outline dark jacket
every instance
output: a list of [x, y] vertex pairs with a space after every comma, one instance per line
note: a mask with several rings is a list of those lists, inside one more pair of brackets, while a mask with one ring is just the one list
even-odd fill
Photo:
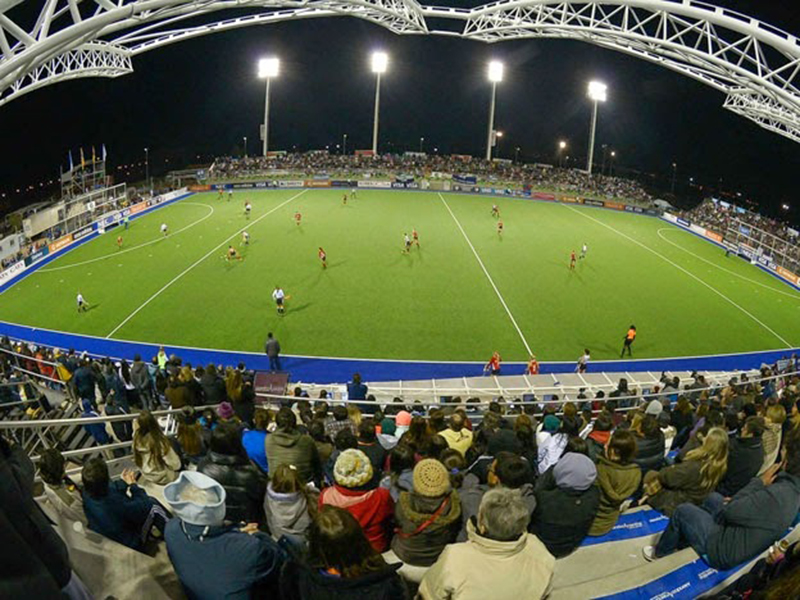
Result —
[[82, 364], [74, 373], [72, 381], [75, 385], [79, 397], [89, 399], [94, 403], [95, 397], [95, 387], [96, 379], [94, 371], [88, 366]]
[[370, 460], [373, 468], [374, 475], [379, 481], [383, 473], [386, 460], [387, 453], [377, 440], [375, 442], [369, 443], [358, 442], [358, 449], [365, 453]]
[[468, 538], [467, 533], [467, 524], [472, 517], [477, 517], [481, 501], [483, 496], [488, 489], [488, 485], [481, 484], [478, 476], [472, 473], [468, 473], [464, 478], [461, 487], [458, 491], [462, 510], [462, 525], [457, 537], [457, 542], [466, 542]]
[[274, 338], [268, 338], [265, 344], [265, 352], [267, 356], [273, 358], [279, 356], [281, 349], [279, 342]]
[[216, 405], [226, 400], [227, 396], [224, 380], [217, 375], [212, 375], [208, 373], [204, 373], [200, 381], [200, 384], [203, 390], [204, 400], [204, 404], [209, 405]]
[[22, 448], [8, 445], [4, 439], [0, 438], [0, 544], [3, 549], [0, 564], [0, 598], [61, 599], [60, 590], [69, 582], [71, 571], [67, 548], [61, 538], [57, 535], [33, 498], [34, 466]]
[[616, 524], [620, 514], [620, 505], [628, 498], [634, 494], [639, 487], [642, 477], [640, 468], [634, 462], [626, 465], [611, 461], [604, 456], [599, 456], [597, 471], [598, 475], [596, 484], [600, 491], [600, 497], [598, 510], [588, 534], [598, 536], [608, 533]]
[[276, 597], [277, 583], [281, 567], [286, 555], [268, 535], [261, 533], [250, 535], [239, 531], [237, 526], [210, 526], [206, 532], [205, 527], [185, 523], [177, 518], [171, 520], [166, 527], [165, 538], [170, 559], [189, 600], [215, 600], [221, 598], [228, 600], [248, 600], [252, 597]]
[[155, 500], [148, 496], [144, 490], [136, 485], [129, 486], [120, 479], [110, 482], [108, 494], [95, 499], [84, 491], [82, 496], [89, 529], [135, 550], [142, 551], [152, 521], [151, 512], [157, 505]]
[[[412, 492], [403, 492], [395, 506], [395, 519], [397, 526], [390, 547], [403, 562], [417, 566], [430, 566], [434, 564], [446, 545], [454, 542], [461, 528], [461, 510], [459, 494], [452, 490], [446, 498], [432, 498], [424, 497]], [[447, 504], [440, 510], [446, 500]], [[424, 525], [424, 529], [416, 531]]]
[[233, 522], [263, 522], [263, 508], [262, 504], [266, 486], [266, 478], [261, 472], [259, 468], [250, 463], [246, 456], [225, 455], [210, 451], [198, 466], [198, 471], [212, 478], [222, 485], [226, 492], [226, 520]]
[[605, 446], [608, 442], [611, 436], [611, 431], [604, 431], [592, 430], [586, 440], [590, 457], [594, 462], [598, 462], [599, 458], [603, 456], [605, 451]]
[[670, 517], [679, 504], [689, 502], [700, 505], [709, 494], [711, 490], [701, 487], [701, 475], [700, 471], [702, 464], [700, 460], [688, 460], [681, 463], [666, 467], [659, 471], [658, 476], [662, 489], [656, 494], [647, 498], [647, 503], [654, 509]]
[[757, 475], [763, 463], [764, 455], [761, 436], [745, 438], [733, 438], [729, 440], [729, 450], [726, 474], [717, 487], [717, 491], [724, 496], [731, 497], [747, 485], [750, 480]]
[[537, 480], [535, 492], [536, 504], [529, 530], [539, 538], [553, 556], [559, 558], [567, 555], [576, 549], [587, 535], [597, 513], [600, 499], [599, 489], [595, 484], [584, 491], [557, 487], [552, 467]]
[[735, 566], [766, 550], [772, 543], [781, 538], [797, 516], [800, 506], [800, 477], [783, 472], [778, 474], [771, 486], [765, 486], [760, 478], [754, 478], [725, 505], [717, 517], [717, 526], [709, 536], [706, 546], [708, 561], [711, 566], [718, 569], [727, 569]]
[[280, 597], [284, 600], [350, 600], [354, 598], [361, 600], [408, 600], [410, 595], [404, 582], [397, 572], [401, 564], [390, 565], [382, 570], [370, 573], [359, 578], [347, 579], [325, 573], [315, 568], [310, 567], [299, 561], [290, 561], [285, 564], [280, 577]]
[[658, 436], [650, 438], [635, 436], [637, 447], [634, 462], [641, 467], [642, 474], [650, 470], [658, 470], [665, 465], [665, 440], [663, 432], [659, 431]]
[[288, 431], [279, 429], [266, 437], [265, 446], [268, 465], [273, 470], [283, 463], [295, 466], [302, 481], [307, 482], [319, 479], [321, 470], [316, 446], [312, 438], [306, 434], [301, 434], [298, 430]]
[[140, 360], [141, 361], [134, 361], [131, 367], [131, 381], [136, 388], [141, 392], [149, 392], [153, 386], [148, 370], [147, 364]]
[[179, 382], [175, 385], [169, 384], [165, 391], [165, 396], [167, 401], [173, 409], [178, 409], [187, 406], [191, 406], [193, 401], [191, 392], [187, 386], [181, 382]]

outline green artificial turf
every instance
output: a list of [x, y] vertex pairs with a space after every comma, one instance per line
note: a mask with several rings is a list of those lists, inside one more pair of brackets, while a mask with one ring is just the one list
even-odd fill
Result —
[[[286, 353], [323, 356], [433, 360], [484, 360], [497, 349], [505, 360], [526, 360], [526, 346], [476, 257], [476, 252], [531, 349], [543, 360], [574, 360], [587, 346], [596, 360], [618, 357], [625, 331], [632, 322], [638, 329], [633, 358], [680, 356], [772, 349], [800, 345], [800, 293], [715, 246], [658, 219], [600, 209], [525, 200], [417, 192], [398, 192], [358, 189], [358, 198], [342, 205], [343, 190], [236, 191], [233, 201], [219, 200], [215, 193], [198, 194], [131, 222], [129, 230], [112, 230], [49, 264], [0, 295], [1, 319], [44, 328], [129, 340], [224, 349], [261, 351], [267, 331], [274, 331]], [[285, 317], [277, 316], [270, 294], [277, 283], [291, 296]], [[571, 273], [568, 268], [570, 250], [578, 252], [583, 241], [589, 245], [588, 257]], [[402, 254], [402, 235], [417, 228], [422, 246]], [[227, 262], [222, 258], [229, 242], [242, 251], [244, 261]], [[498, 237], [491, 204], [499, 204], [506, 231]], [[94, 308], [79, 315], [74, 304], [80, 290]], [[327, 250], [329, 267], [324, 271], [316, 255], [319, 245]], [[252, 243], [244, 249], [238, 232], [246, 226]], [[254, 204], [249, 223], [242, 210], [245, 198]], [[166, 240], [158, 231], [162, 221], [171, 226]], [[300, 227], [291, 218], [297, 209], [303, 213]], [[117, 234], [124, 236], [123, 250], [117, 249]]]

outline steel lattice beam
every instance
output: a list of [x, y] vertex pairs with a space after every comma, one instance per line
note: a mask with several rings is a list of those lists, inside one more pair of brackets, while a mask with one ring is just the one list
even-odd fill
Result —
[[[0, 0], [0, 105], [33, 89], [70, 78], [93, 76], [115, 77], [132, 71], [131, 57], [175, 42], [234, 28], [316, 17], [349, 16], [370, 21], [399, 34], [428, 34], [455, 35], [488, 43], [523, 38], [558, 38], [579, 40], [632, 55], [665, 66], [722, 91], [726, 96], [724, 107], [792, 140], [800, 141], [800, 45], [794, 36], [744, 15], [694, 0], [503, 0], [470, 9], [424, 6], [415, 0], [23, 0], [41, 7], [34, 22], [23, 22], [15, 17], [20, 0]], [[463, 24], [461, 31], [429, 31], [426, 18], [446, 19]], [[236, 9], [236, 17], [225, 19], [225, 12]]]

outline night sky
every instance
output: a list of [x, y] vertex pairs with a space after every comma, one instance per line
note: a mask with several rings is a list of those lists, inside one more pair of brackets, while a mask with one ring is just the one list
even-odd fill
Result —
[[[498, 87], [496, 128], [505, 132], [498, 154], [511, 159], [517, 145], [524, 160], [553, 162], [558, 139], [567, 139], [571, 156], [585, 157], [590, 115], [585, 86], [590, 79], [600, 79], [609, 85], [609, 101], [601, 106], [597, 142], [616, 150], [619, 171], [631, 170], [660, 177], [654, 181], [668, 188], [672, 161], [678, 164], [679, 193], [689, 195], [688, 178], [750, 195], [773, 215], [784, 201], [792, 205], [791, 221], [798, 222], [800, 203], [796, 198], [796, 181], [800, 168], [800, 145], [722, 109], [724, 95], [695, 81], [633, 57], [574, 41], [529, 40], [491, 45], [443, 37], [396, 36], [378, 26], [355, 19], [342, 18], [303, 21], [229, 31], [171, 45], [134, 58], [135, 73], [115, 80], [89, 79], [59, 84], [28, 94], [0, 108], [4, 160], [0, 161], [0, 192], [52, 178], [66, 162], [69, 148], [77, 161], [79, 147], [107, 145], [110, 167], [143, 160], [143, 148], [148, 145], [155, 173], [205, 161], [213, 155], [241, 152], [243, 135], [248, 137], [249, 153], [259, 153], [258, 128], [263, 116], [264, 82], [256, 78], [256, 62], [261, 56], [275, 55], [281, 58], [281, 74], [272, 87], [271, 149], [317, 149], [340, 144], [344, 133], [348, 133], [348, 150], [370, 147], [374, 81], [368, 62], [370, 52], [381, 48], [390, 54], [390, 66], [382, 85], [381, 144], [382, 151], [418, 150], [420, 137], [425, 136], [424, 150], [479, 155], [484, 152], [490, 87], [486, 79], [486, 63], [492, 58], [506, 62], [506, 78]], [[789, 2], [716, 2], [800, 35], [800, 12]]]

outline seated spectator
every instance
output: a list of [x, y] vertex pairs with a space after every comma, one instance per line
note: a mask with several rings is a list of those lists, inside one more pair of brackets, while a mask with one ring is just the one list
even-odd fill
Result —
[[323, 469], [325, 485], [332, 485], [335, 483], [334, 472], [335, 463], [339, 456], [344, 450], [351, 449], [358, 449], [358, 439], [349, 429], [345, 429], [338, 432], [334, 440], [334, 449]]
[[[641, 421], [639, 426], [634, 431], [637, 447], [634, 461], [641, 469], [643, 473], [653, 470], [657, 470], [664, 466], [665, 460], [666, 444], [664, 435], [660, 427], [656, 416], [652, 414], [645, 414]], [[653, 400], [650, 405], [654, 403], [661, 407], [660, 402]]]
[[381, 487], [372, 487], [373, 471], [368, 457], [360, 450], [348, 449], [341, 453], [337, 459], [334, 469], [335, 485], [323, 490], [319, 498], [319, 506], [330, 505], [344, 508], [357, 519], [369, 541], [377, 552], [384, 552], [388, 547], [390, 539], [390, 525], [393, 514], [394, 503], [388, 490]]
[[518, 491], [499, 487], [487, 492], [482, 499], [477, 519], [471, 519], [468, 524], [468, 542], [448, 545], [423, 578], [419, 591], [420, 597], [426, 600], [452, 599], [465, 600], [480, 600], [492, 598], [514, 598], [537, 599], [545, 597], [550, 589], [556, 560], [534, 534], [527, 533], [530, 514]]
[[534, 422], [529, 415], [523, 414], [518, 416], [514, 423], [514, 431], [521, 446], [519, 453], [528, 463], [534, 476], [537, 474], [538, 456], [538, 448], [536, 442], [536, 438]]
[[729, 436], [729, 441], [727, 465], [727, 469], [724, 476], [718, 485], [716, 491], [726, 497], [732, 497], [749, 483], [752, 478], [756, 476], [763, 463], [763, 454], [762, 435], [764, 426], [760, 417], [751, 416], [747, 418], [739, 436]]
[[640, 468], [633, 461], [636, 451], [636, 441], [634, 436], [631, 432], [624, 430], [617, 430], [611, 437], [605, 448], [604, 454], [598, 457], [597, 474], [597, 485], [600, 491], [600, 496], [598, 510], [590, 529], [588, 535], [593, 536], [601, 536], [611, 531], [619, 519], [620, 507], [624, 501], [632, 496], [639, 488], [642, 477]]
[[420, 460], [426, 458], [431, 458], [437, 460], [443, 452], [450, 449], [446, 440], [439, 434], [435, 434], [428, 438], [422, 447], [417, 451], [417, 458]]
[[325, 465], [330, 458], [334, 450], [334, 446], [331, 440], [325, 432], [325, 428], [324, 421], [316, 418], [308, 425], [308, 431], [316, 446], [319, 457], [320, 464]]
[[401, 564], [387, 565], [383, 558], [370, 543], [358, 522], [348, 510], [332, 506], [323, 506], [309, 528], [309, 549], [306, 557], [295, 556], [282, 571], [280, 581], [280, 596], [283, 600], [328, 599], [372, 598], [386, 600], [406, 600], [409, 596], [406, 585], [397, 572]]
[[226, 400], [226, 395], [225, 384], [223, 380], [219, 375], [215, 365], [210, 363], [206, 368], [199, 382], [203, 391], [204, 403], [208, 405], [218, 405]]
[[65, 462], [61, 453], [57, 449], [50, 448], [42, 451], [38, 465], [40, 476], [44, 485], [44, 493], [49, 503], [61, 517], [74, 522], [81, 522], [86, 526], [87, 522], [83, 507], [81, 493], [77, 486], [65, 475]]
[[139, 413], [136, 423], [137, 427], [133, 437], [133, 455], [135, 464], [141, 470], [143, 481], [158, 485], [164, 485], [175, 480], [181, 468], [181, 460], [173, 448], [171, 443], [150, 411], [144, 410]]
[[322, 473], [316, 446], [313, 439], [306, 434], [301, 434], [297, 428], [297, 420], [295, 415], [288, 407], [284, 407], [279, 410], [276, 420], [277, 429], [266, 437], [265, 445], [268, 464], [273, 468], [283, 464], [294, 465], [297, 469], [298, 474], [304, 482], [318, 481]]
[[232, 522], [258, 523], [263, 521], [262, 505], [266, 486], [266, 477], [255, 465], [250, 462], [242, 445], [240, 430], [236, 425], [229, 423], [218, 425], [212, 433], [208, 454], [200, 463], [197, 470], [215, 480], [225, 488], [226, 496], [226, 516]]
[[568, 555], [578, 547], [588, 533], [598, 511], [600, 493], [598, 487], [594, 485], [597, 477], [597, 469], [589, 457], [582, 454], [569, 452], [564, 454], [554, 467], [539, 477], [535, 488], [536, 505], [531, 522], [531, 530], [545, 545], [551, 554], [558, 558]]
[[538, 456], [537, 472], [541, 474], [557, 463], [561, 456], [567, 443], [569, 435], [560, 432], [561, 422], [556, 416], [551, 414], [546, 416], [542, 423], [542, 431], [537, 434]]
[[433, 434], [429, 427], [427, 420], [419, 415], [412, 418], [408, 431], [405, 432], [400, 439], [400, 442], [408, 445], [414, 449], [416, 453], [420, 453]]
[[388, 452], [392, 450], [396, 446], [399, 441], [399, 439], [396, 433], [397, 430], [396, 421], [386, 416], [380, 423], [380, 432], [377, 436], [378, 441], [384, 449]]
[[186, 383], [182, 382], [176, 375], [168, 379], [167, 387], [164, 393], [165, 397], [171, 408], [178, 409], [188, 406], [192, 406], [193, 399], [191, 390], [187, 387]]
[[606, 446], [611, 436], [611, 432], [613, 428], [613, 423], [609, 414], [603, 411], [595, 420], [591, 431], [586, 438], [589, 456], [595, 463], [604, 455]]
[[[205, 457], [207, 450], [203, 437], [202, 428], [200, 424], [195, 421], [191, 412], [185, 412], [177, 417], [178, 425], [176, 436], [176, 440], [178, 444], [182, 459], [185, 464], [197, 465]], [[190, 411], [193, 409], [186, 409]]]
[[85, 463], [82, 470], [83, 503], [89, 529], [132, 549], [143, 552], [153, 537], [153, 529], [163, 533], [168, 517], [163, 507], [136, 484], [135, 474], [129, 469], [124, 470], [120, 480], [110, 481], [107, 465], [103, 459], [95, 457]]
[[414, 452], [411, 447], [401, 443], [396, 446], [389, 454], [389, 473], [380, 481], [380, 486], [389, 490], [392, 500], [397, 503], [402, 492], [409, 492], [413, 490], [413, 471], [415, 463]]
[[689, 452], [683, 462], [663, 468], [659, 471], [649, 471], [644, 478], [644, 487], [645, 495], [641, 501], [669, 517], [680, 504], [688, 502], [699, 505], [719, 483], [727, 469], [728, 439], [727, 433], [722, 429], [716, 427], [711, 429], [705, 437], [701, 447]]
[[356, 424], [348, 418], [348, 412], [346, 406], [335, 406], [332, 410], [332, 417], [328, 418], [325, 423], [325, 433], [329, 438], [334, 439], [340, 430], [349, 429], [356, 437], [358, 434], [358, 430]]
[[223, 401], [218, 405], [217, 410], [218, 421], [220, 424], [231, 423], [238, 426], [241, 425], [241, 421], [235, 412], [231, 404], [227, 401]]
[[472, 444], [473, 433], [465, 427], [465, 416], [456, 412], [451, 415], [449, 422], [449, 427], [438, 433], [447, 441], [449, 447], [459, 451], [462, 455], [466, 455], [466, 452]]
[[374, 425], [371, 418], [365, 418], [359, 426], [358, 444], [358, 448], [368, 456], [372, 465], [374, 474], [379, 478], [380, 474], [383, 470], [387, 454], [385, 449], [378, 443]]
[[[693, 450], [701, 447], [704, 439], [710, 429], [717, 427], [724, 427], [724, 416], [722, 412], [716, 408], [711, 409], [706, 405], [702, 405], [698, 410], [698, 415], [703, 415], [698, 417], [696, 424], [687, 441], [681, 448], [676, 457], [676, 462], [682, 462], [685, 458], [687, 454]], [[704, 413], [701, 413], [701, 409], [705, 409]]]
[[649, 545], [643, 549], [644, 557], [649, 560], [667, 555], [681, 548], [691, 546], [711, 567], [722, 570], [729, 569], [749, 560], [765, 550], [784, 535], [787, 529], [795, 520], [800, 510], [800, 438], [795, 437], [787, 442], [785, 449], [784, 471], [779, 464], [773, 465], [761, 478], [754, 478], [728, 502], [719, 493], [712, 493], [700, 507], [687, 503], [678, 506], [655, 547]]
[[681, 396], [677, 401], [675, 408], [670, 412], [670, 424], [676, 429], [676, 435], [672, 445], [673, 449], [682, 447], [686, 442], [694, 425], [694, 414], [691, 405], [686, 396]]
[[412, 420], [412, 415], [408, 411], [402, 410], [396, 413], [395, 420], [396, 427], [395, 436], [399, 439], [406, 433], [410, 427]]
[[395, 506], [395, 520], [397, 524], [391, 547], [395, 554], [405, 563], [417, 566], [430, 566], [435, 562], [446, 545], [455, 541], [461, 526], [461, 508], [458, 494], [451, 487], [449, 474], [441, 462], [433, 459], [423, 459], [413, 469], [413, 492], [401, 492], [399, 501]]
[[781, 445], [783, 424], [786, 420], [786, 409], [780, 404], [767, 406], [765, 417], [765, 429], [762, 435], [762, 442], [764, 455], [764, 459], [757, 475], [761, 475], [776, 462]]
[[242, 444], [250, 460], [258, 466], [264, 474], [269, 473], [265, 444], [270, 416], [268, 411], [264, 409], [256, 409], [253, 416], [254, 425], [252, 429], [246, 427], [242, 432]]
[[310, 510], [317, 508], [309, 499], [309, 491], [306, 484], [300, 480], [296, 470], [293, 466], [282, 464], [275, 470], [268, 485], [264, 501], [264, 508], [267, 524], [273, 537], [277, 540], [283, 535], [304, 539], [312, 518]]
[[226, 509], [226, 491], [218, 482], [200, 473], [184, 471], [176, 481], [165, 487], [164, 496], [175, 516], [166, 527], [165, 538], [170, 559], [189, 599], [199, 599], [267, 597], [277, 592], [277, 581], [285, 555], [275, 542], [267, 535], [251, 527], [242, 529], [237, 525], [225, 525]]

